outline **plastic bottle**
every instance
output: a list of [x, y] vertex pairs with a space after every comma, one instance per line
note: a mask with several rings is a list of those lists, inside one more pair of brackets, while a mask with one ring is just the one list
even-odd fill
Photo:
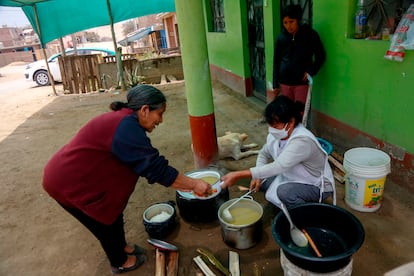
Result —
[[358, 3], [355, 18], [355, 29], [354, 38], [360, 39], [362, 38], [366, 38], [367, 34], [367, 16], [364, 5], [364, 0], [359, 0]]

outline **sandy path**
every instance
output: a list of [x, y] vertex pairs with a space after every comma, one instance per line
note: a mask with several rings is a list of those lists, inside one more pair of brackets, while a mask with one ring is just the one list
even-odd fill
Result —
[[[53, 91], [51, 87], [39, 87], [33, 82], [24, 81], [24, 73], [25, 63], [21, 62], [16, 62], [0, 68], [0, 103], [1, 101], [0, 110], [1, 117], [0, 120], [0, 142], [3, 140], [21, 124], [28, 118], [43, 107], [54, 100]], [[57, 86], [58, 91], [62, 89], [61, 85]]]

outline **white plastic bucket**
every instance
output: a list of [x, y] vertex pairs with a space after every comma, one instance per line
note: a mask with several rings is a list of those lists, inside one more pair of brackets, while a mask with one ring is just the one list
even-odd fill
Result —
[[345, 153], [343, 166], [346, 173], [345, 176], [345, 201], [348, 206], [358, 211], [365, 212], [373, 212], [379, 209], [382, 202], [386, 177], [390, 172], [390, 158], [388, 154], [376, 149], [364, 147], [350, 149]]
[[353, 260], [351, 259], [349, 263], [344, 267], [332, 272], [323, 273], [319, 273], [306, 270], [299, 267], [290, 261], [284, 254], [282, 249], [280, 249], [280, 258], [281, 266], [283, 270], [285, 276], [339, 276], [351, 276], [352, 274], [353, 264]]

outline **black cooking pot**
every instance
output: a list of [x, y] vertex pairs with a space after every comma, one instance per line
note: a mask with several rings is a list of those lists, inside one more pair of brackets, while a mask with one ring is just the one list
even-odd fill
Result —
[[285, 215], [281, 212], [276, 215], [272, 225], [272, 236], [282, 249], [286, 257], [294, 264], [303, 269], [315, 272], [323, 273], [336, 271], [346, 266], [350, 261], [352, 255], [360, 248], [364, 241], [365, 233], [363, 226], [355, 216], [346, 210], [333, 205], [314, 203], [309, 203], [301, 205], [288, 209], [293, 222], [299, 229], [306, 229], [323, 257], [317, 257], [310, 246], [304, 247], [298, 247], [292, 241], [290, 235], [290, 225]]
[[157, 203], [152, 205], [145, 210], [143, 214], [143, 222], [146, 231], [151, 238], [162, 239], [169, 235], [174, 229], [176, 225], [176, 218], [175, 203], [172, 201], [161, 203]]
[[[189, 222], [204, 223], [211, 222], [218, 219], [217, 215], [219, 207], [225, 202], [229, 199], [229, 192], [227, 188], [221, 190], [218, 194], [213, 197], [206, 199], [200, 199], [195, 197], [192, 192], [188, 192], [176, 191], [176, 201], [179, 211], [181, 217], [185, 220]], [[184, 174], [190, 177], [200, 178], [205, 175], [208, 176], [213, 176], [217, 178], [218, 182], [223, 174], [219, 171], [214, 169], [200, 169], [187, 172]]]

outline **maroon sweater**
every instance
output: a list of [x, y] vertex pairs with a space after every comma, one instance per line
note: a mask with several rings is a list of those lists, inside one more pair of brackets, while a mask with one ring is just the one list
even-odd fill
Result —
[[93, 119], [84, 126], [80, 130], [70, 142], [59, 150], [49, 161], [44, 169], [43, 186], [50, 196], [63, 205], [69, 207], [78, 209], [99, 222], [110, 225], [123, 211], [134, 189], [139, 176], [145, 176], [151, 184], [157, 182], [165, 186], [170, 186], [176, 179], [178, 171], [168, 165], [168, 161], [153, 147], [145, 131], [139, 124], [135, 113], [128, 109], [115, 112], [108, 112]]

